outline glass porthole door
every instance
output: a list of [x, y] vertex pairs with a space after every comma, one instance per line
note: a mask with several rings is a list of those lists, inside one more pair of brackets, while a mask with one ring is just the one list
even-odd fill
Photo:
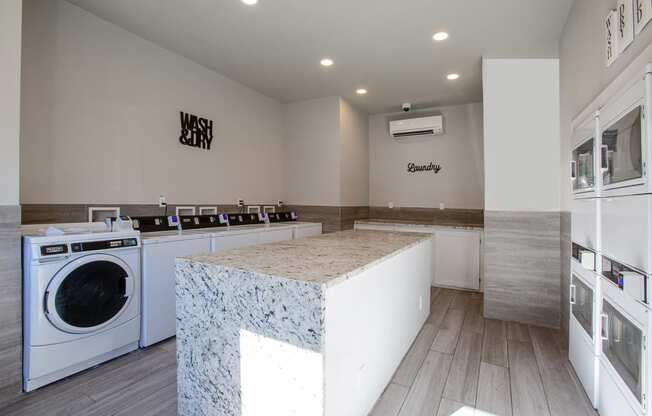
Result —
[[106, 326], [119, 317], [128, 304], [133, 292], [134, 283], [133, 276], [128, 266], [118, 258], [107, 255], [100, 254], [86, 256], [72, 262], [67, 265], [56, 274], [48, 286], [44, 301], [46, 315], [52, 324], [63, 331], [73, 333], [87, 333], [96, 331]]

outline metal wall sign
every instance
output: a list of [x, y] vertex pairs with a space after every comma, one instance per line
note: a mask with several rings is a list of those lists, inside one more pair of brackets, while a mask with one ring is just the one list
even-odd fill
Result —
[[610, 11], [604, 20], [605, 40], [605, 62], [607, 67], [611, 66], [643, 30], [652, 19], [652, 0], [618, 0], [616, 9]]
[[619, 0], [616, 11], [617, 13], [617, 28], [616, 33], [618, 54], [620, 54], [634, 41], [634, 8], [632, 0]]
[[407, 165], [407, 173], [411, 173], [432, 172], [436, 174], [442, 169], [441, 165], [431, 162], [427, 164], [417, 164], [413, 162], [409, 162]]
[[634, 26], [636, 35], [640, 34], [650, 20], [652, 20], [652, 4], [650, 0], [634, 0]]
[[191, 114], [183, 112], [180, 112], [180, 120], [181, 130], [179, 138], [179, 142], [184, 145], [210, 150], [213, 137], [213, 121]]
[[615, 10], [611, 10], [607, 16], [604, 23], [605, 29], [605, 53], [606, 65], [607, 67], [611, 66], [616, 59], [618, 55], [616, 31], [617, 19], [617, 14]]

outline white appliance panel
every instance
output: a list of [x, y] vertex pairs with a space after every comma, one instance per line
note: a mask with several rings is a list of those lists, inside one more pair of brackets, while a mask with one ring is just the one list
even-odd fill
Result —
[[257, 232], [250, 232], [248, 233], [236, 234], [224, 233], [213, 236], [212, 241], [211, 248], [213, 252], [221, 251], [231, 249], [253, 245], [258, 244], [259, 238]]
[[164, 241], [157, 244], [144, 244], [142, 255], [142, 273], [143, 281], [141, 346], [148, 346], [175, 335], [176, 327], [175, 280], [175, 259], [179, 257], [211, 252], [211, 240], [207, 234], [205, 238], [185, 239], [178, 241]]
[[640, 407], [628, 400], [622, 390], [621, 382], [614, 373], [604, 357], [600, 357], [600, 377], [598, 397], [598, 411], [601, 416], [640, 416], [644, 413]]
[[648, 273], [652, 272], [650, 259], [652, 246], [650, 242], [651, 237], [652, 195], [634, 195], [620, 197], [604, 198], [602, 202], [602, 218], [601, 222], [602, 234], [602, 251], [606, 256], [630, 266], [637, 268]]
[[579, 379], [593, 406], [597, 406], [596, 373], [595, 368], [598, 358], [594, 353], [594, 346], [591, 339], [586, 336], [583, 328], [575, 318], [571, 315], [569, 326], [569, 359], [572, 364]]
[[599, 250], [598, 225], [599, 219], [598, 215], [599, 211], [600, 199], [595, 198], [589, 199], [577, 199], [572, 202], [571, 219], [571, 231], [572, 241], [586, 248], [595, 250]]

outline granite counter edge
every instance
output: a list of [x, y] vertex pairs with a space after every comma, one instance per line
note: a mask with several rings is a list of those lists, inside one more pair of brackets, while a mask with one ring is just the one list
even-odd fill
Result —
[[203, 258], [198, 258], [191, 256], [177, 257], [174, 264], [198, 264], [207, 267], [220, 267], [225, 270], [248, 273], [254, 273], [260, 278], [290, 280], [308, 284], [321, 285], [323, 289], [334, 286], [350, 279], [379, 264], [423, 243], [432, 240], [428, 234], [412, 233], [418, 236], [416, 240], [402, 247], [359, 267], [335, 277], [313, 280], [302, 279], [297, 277], [271, 274], [252, 269], [230, 265], [226, 265]]

